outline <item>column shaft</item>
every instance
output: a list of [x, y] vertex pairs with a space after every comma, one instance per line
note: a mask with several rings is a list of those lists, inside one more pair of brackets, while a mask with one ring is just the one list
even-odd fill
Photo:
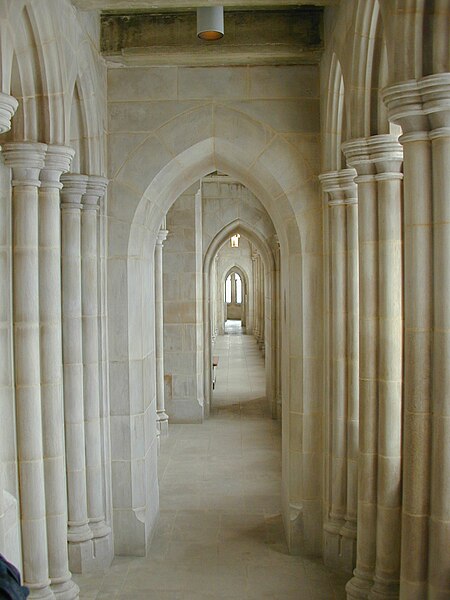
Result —
[[64, 419], [62, 377], [61, 300], [61, 281], [60, 190], [62, 186], [59, 181], [62, 172], [67, 172], [74, 153], [72, 149], [60, 146], [48, 146], [44, 169], [41, 173], [41, 187], [39, 193], [39, 300], [40, 322], [42, 420], [43, 431], [46, 504], [49, 569], [52, 589], [56, 597], [66, 600], [78, 597], [79, 589], [72, 580], [68, 565], [67, 538], [67, 503], [64, 437]]
[[[433, 348], [434, 352], [433, 369], [432, 443], [431, 494], [429, 542], [429, 577], [427, 597], [431, 600], [443, 600], [450, 597], [450, 565], [449, 550], [450, 528], [450, 299], [450, 168], [450, 110], [447, 108], [447, 126], [432, 130], [430, 136], [432, 141], [433, 205], [434, 232], [433, 239], [434, 279], [434, 325]], [[447, 92], [447, 107], [450, 94], [450, 74]]]
[[371, 163], [365, 138], [347, 142], [343, 147], [348, 163], [356, 168], [358, 176], [355, 180], [358, 185], [358, 231], [359, 263], [359, 429], [357, 531], [356, 566], [353, 577], [346, 585], [347, 599], [366, 600], [373, 583], [376, 559], [377, 489], [378, 385], [378, 290], [379, 286], [378, 259], [378, 225], [377, 190], [374, 165]]
[[[358, 412], [358, 372], [354, 372], [358, 348], [358, 324], [354, 320], [358, 318], [357, 231], [357, 204], [355, 178], [356, 172], [353, 168], [339, 171], [332, 171], [319, 176], [324, 192], [328, 193], [329, 233], [329, 282], [330, 329], [329, 344], [330, 384], [329, 419], [330, 442], [329, 447], [329, 514], [325, 526], [325, 564], [351, 572], [354, 565], [356, 530], [356, 509], [357, 471], [356, 459], [358, 448], [355, 423]], [[349, 456], [349, 448], [353, 454]]]
[[377, 329], [378, 304], [377, 300], [378, 290], [377, 223], [376, 184], [373, 176], [357, 177], [358, 189], [359, 270], [359, 288], [360, 306], [359, 329], [360, 362], [359, 377], [360, 393], [359, 414], [358, 506], [357, 531], [357, 561], [353, 579], [347, 586], [348, 598], [366, 598], [373, 581], [376, 550], [377, 454], [378, 388], [376, 368], [378, 350]]
[[346, 437], [345, 433], [346, 417], [346, 261], [345, 206], [343, 202], [330, 205], [331, 263], [331, 408], [331, 475], [330, 498], [330, 525], [335, 527], [337, 534], [343, 525], [346, 511]]
[[402, 535], [400, 596], [401, 600], [441, 600], [450, 597], [448, 541], [450, 537], [450, 426], [449, 378], [450, 316], [448, 297], [450, 282], [449, 256], [450, 250], [450, 180], [448, 167], [450, 158], [450, 73], [440, 73], [398, 83], [383, 90], [382, 95], [391, 120], [401, 125], [404, 133], [400, 139], [405, 148], [405, 384]]
[[354, 546], [356, 538], [357, 506], [358, 475], [359, 395], [359, 332], [358, 321], [359, 317], [358, 236], [358, 206], [355, 200], [346, 204], [347, 235], [347, 372], [347, 499], [345, 519], [346, 523], [342, 534], [351, 539]]
[[[83, 380], [84, 416], [86, 459], [86, 484], [88, 519], [95, 540], [110, 535], [111, 531], [105, 522], [105, 513], [102, 464], [100, 414], [99, 321], [98, 293], [99, 287], [98, 277], [99, 271], [98, 218], [99, 198], [103, 196], [106, 190], [107, 180], [102, 177], [92, 175], [88, 177], [86, 191], [82, 198], [81, 227], [81, 282], [82, 322]], [[99, 557], [98, 548], [94, 556]]]
[[375, 584], [369, 595], [371, 599], [398, 598], [399, 586], [401, 524], [401, 449], [402, 415], [403, 324], [402, 303], [402, 228], [401, 173], [384, 173], [376, 176], [378, 187], [378, 219], [379, 303], [379, 389], [378, 435], [377, 516], [377, 527]]
[[404, 221], [405, 225], [404, 242], [405, 297], [404, 304], [405, 319], [404, 424], [402, 535], [401, 554], [401, 600], [420, 600], [427, 595], [427, 562], [417, 548], [428, 548], [428, 534], [431, 445], [430, 441], [431, 429], [430, 419], [432, 387], [432, 308], [433, 300], [431, 292], [433, 279], [432, 270], [432, 228], [431, 147], [428, 132], [423, 132], [416, 135], [400, 138], [404, 148]]
[[253, 334], [257, 342], [259, 335], [258, 328], [258, 289], [257, 266], [257, 256], [255, 251], [252, 256], [252, 266], [253, 294]]
[[75, 572], [82, 572], [83, 556], [92, 554], [91, 542], [93, 535], [88, 523], [86, 479], [83, 376], [81, 271], [81, 199], [86, 190], [88, 176], [67, 174], [62, 176], [63, 187], [62, 192], [62, 292], [64, 396], [67, 470], [68, 505], [68, 534], [70, 567]]
[[39, 175], [44, 163], [46, 145], [33, 143], [10, 143], [4, 145], [3, 152], [6, 164], [12, 168], [13, 176], [13, 303], [15, 394], [20, 494], [23, 567], [24, 582], [30, 589], [32, 598], [54, 598], [48, 575], [48, 564], [43, 443], [42, 430], [42, 412], [40, 386], [39, 284], [38, 223], [38, 201]]
[[155, 248], [155, 323], [156, 379], [157, 420], [157, 425], [158, 429], [162, 435], [168, 435], [168, 416], [165, 411], [164, 384], [164, 326], [163, 303], [163, 259], [162, 255], [163, 247], [163, 243], [167, 236], [168, 231], [163, 229], [158, 232]]

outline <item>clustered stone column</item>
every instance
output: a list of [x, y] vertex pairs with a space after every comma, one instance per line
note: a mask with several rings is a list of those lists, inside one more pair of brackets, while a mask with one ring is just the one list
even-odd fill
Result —
[[262, 261], [260, 253], [258, 254], [258, 286], [259, 290], [258, 297], [259, 328], [259, 347], [262, 352], [264, 357], [265, 349], [265, 293], [264, 274], [264, 270]]
[[166, 229], [160, 229], [157, 235], [155, 250], [155, 330], [156, 374], [156, 391], [157, 413], [157, 428], [160, 435], [164, 436], [168, 436], [168, 422], [169, 418], [165, 411], [164, 384], [164, 344], [163, 340], [164, 336], [163, 305], [163, 257], [162, 253], [163, 247], [163, 242], [166, 240], [168, 232]]
[[88, 176], [79, 174], [68, 174], [61, 177], [63, 183], [61, 208], [62, 226], [62, 304], [64, 396], [68, 501], [68, 534], [70, 567], [75, 572], [80, 573], [93, 554], [92, 545], [93, 532], [89, 526], [87, 504], [84, 412], [82, 306], [81, 285], [82, 281], [81, 266], [81, 220], [82, 198], [87, 188]]
[[64, 390], [68, 494], [68, 523], [69, 559], [72, 570], [79, 573], [103, 568], [109, 565], [113, 555], [110, 527], [106, 524], [102, 462], [100, 415], [99, 315], [98, 295], [99, 281], [98, 206], [107, 186], [107, 179], [96, 175], [68, 174], [62, 176], [62, 299]]
[[257, 300], [258, 294], [257, 264], [257, 254], [255, 250], [253, 250], [252, 255], [252, 269], [253, 307], [253, 335], [257, 342], [259, 337], [258, 322], [258, 304]]
[[264, 355], [264, 275], [261, 257], [258, 251], [253, 250], [252, 256], [253, 272], [253, 334], [259, 347]]
[[403, 132], [400, 141], [404, 146], [405, 242], [404, 264], [405, 272], [405, 362], [403, 484], [400, 596], [401, 600], [441, 600], [450, 597], [450, 555], [448, 551], [450, 532], [450, 306], [449, 298], [450, 284], [450, 73], [442, 73], [400, 83], [385, 89], [383, 95], [391, 119], [402, 126]]
[[402, 394], [403, 344], [402, 282], [402, 201], [401, 186], [402, 148], [393, 136], [379, 135], [344, 143], [343, 148], [348, 164], [356, 168], [358, 173], [360, 274], [360, 412], [357, 563], [353, 578], [347, 585], [348, 598], [397, 598], [399, 587], [400, 550]]
[[78, 588], [71, 579], [68, 567], [67, 534], [67, 502], [64, 435], [64, 418], [62, 378], [61, 301], [61, 247], [60, 178], [63, 173], [68, 171], [74, 154], [73, 149], [62, 146], [48, 145], [44, 167], [41, 173], [41, 186], [39, 192], [39, 301], [41, 357], [41, 386], [45, 484], [49, 570], [52, 590], [57, 597], [67, 600], [78, 597]]
[[99, 254], [98, 223], [99, 201], [104, 195], [109, 181], [102, 176], [90, 175], [87, 180], [86, 191], [82, 197], [81, 228], [82, 340], [83, 362], [83, 386], [86, 456], [86, 482], [89, 525], [92, 531], [95, 546], [94, 553], [97, 558], [108, 556], [111, 552], [109, 538], [111, 530], [105, 521], [105, 509], [102, 470], [100, 413], [100, 376], [99, 353]]
[[275, 394], [272, 412], [272, 418], [281, 420], [282, 412], [281, 379], [281, 326], [282, 322], [281, 305], [281, 297], [282, 297], [280, 276], [281, 271], [280, 243], [277, 235], [275, 234], [272, 239], [272, 243], [275, 265], [274, 283], [275, 289], [273, 290], [272, 297], [275, 304], [275, 325], [274, 329], [275, 333], [273, 342], [275, 345], [275, 385], [274, 383]]
[[354, 168], [338, 171], [332, 171], [319, 176], [324, 192], [328, 194], [330, 241], [330, 267], [331, 279], [330, 302], [331, 335], [330, 344], [331, 385], [330, 400], [330, 421], [331, 441], [330, 445], [329, 514], [325, 526], [325, 545], [324, 556], [326, 564], [351, 571], [354, 561], [356, 538], [357, 468], [358, 442], [358, 326], [357, 227], [357, 198]]
[[14, 361], [19, 481], [21, 496], [21, 520], [24, 581], [35, 598], [54, 598], [50, 587], [47, 538], [41, 391], [39, 311], [39, 275], [38, 190], [40, 186], [39, 176], [44, 164], [47, 147], [44, 143], [16, 143], [4, 144], [3, 153], [6, 165], [12, 168], [13, 204], [12, 210], [13, 226], [13, 265]]
[[[6, 358], [2, 353], [3, 348], [9, 340], [5, 339], [4, 333], [9, 330], [11, 313], [9, 307], [9, 292], [5, 282], [9, 280], [10, 274], [10, 221], [9, 198], [3, 197], [0, 201], [0, 278], [2, 285], [0, 288], [0, 332], [1, 336], [0, 340], [1, 344], [0, 351], [1, 355], [1, 359], [6, 365]], [[11, 120], [17, 108], [18, 104], [16, 99], [8, 94], [0, 93], [0, 133], [6, 133], [11, 127]], [[0, 377], [0, 395], [6, 387], [11, 389], [13, 384], [12, 379], [12, 371], [8, 368], [3, 368]], [[0, 464], [0, 515], [3, 515], [5, 509], [4, 504], [5, 476], [3, 465]], [[4, 540], [4, 519], [0, 519], [0, 540]], [[8, 408], [4, 402], [0, 410], [0, 419], [3, 420], [4, 411]], [[13, 439], [14, 434], [10, 431], [9, 439]], [[7, 456], [2, 456], [2, 462], [8, 458]], [[3, 442], [8, 439], [5, 435], [3, 435]]]

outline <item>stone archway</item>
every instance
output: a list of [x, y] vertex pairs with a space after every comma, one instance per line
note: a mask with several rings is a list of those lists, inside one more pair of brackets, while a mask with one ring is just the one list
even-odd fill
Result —
[[[131, 490], [131, 494], [114, 505], [116, 552], [143, 554], [158, 512], [158, 491], [156, 475], [156, 437], [147, 436], [145, 448], [129, 431], [132, 424], [152, 421], [154, 414], [154, 342], [151, 317], [144, 307], [152, 306], [153, 247], [160, 224], [169, 207], [185, 189], [212, 171], [219, 170], [240, 181], [258, 197], [272, 218], [279, 238], [281, 255], [287, 267], [281, 277], [282, 326], [285, 343], [282, 351], [283, 409], [283, 513], [287, 535], [292, 550], [304, 546], [312, 553], [321, 553], [321, 488], [322, 450], [319, 436], [305, 445], [301, 440], [311, 427], [321, 431], [321, 310], [322, 262], [320, 250], [321, 240], [321, 209], [315, 181], [302, 154], [281, 138], [267, 143], [267, 127], [230, 108], [221, 107], [221, 117], [230, 112], [233, 118], [229, 127], [218, 136], [198, 140], [198, 132], [192, 129], [185, 114], [173, 119], [169, 125], [182, 146], [179, 153], [171, 158], [155, 135], [136, 140], [137, 144], [116, 172], [110, 196], [109, 318], [112, 407], [111, 427], [113, 448], [115, 435], [125, 438], [120, 455], [113, 458], [113, 491], [118, 484]], [[255, 159], [250, 164], [247, 149], [253, 138]], [[208, 110], [208, 119], [214, 119], [215, 111]], [[290, 441], [290, 432], [295, 432], [295, 442]], [[315, 477], [302, 477], [305, 470]]]

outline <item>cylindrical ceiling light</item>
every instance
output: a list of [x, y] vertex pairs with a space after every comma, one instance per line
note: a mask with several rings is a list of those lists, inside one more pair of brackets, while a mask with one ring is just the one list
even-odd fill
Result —
[[223, 37], [224, 33], [224, 21], [223, 6], [213, 6], [211, 7], [203, 7], [197, 8], [197, 34], [200, 39], [208, 41], [214, 41]]

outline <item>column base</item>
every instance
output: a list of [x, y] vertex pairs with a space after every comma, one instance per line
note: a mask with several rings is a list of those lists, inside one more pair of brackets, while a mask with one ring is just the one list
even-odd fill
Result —
[[374, 579], [374, 584], [368, 596], [368, 600], [398, 600], [399, 596], [399, 587], [400, 587], [398, 582], [388, 582], [382, 581], [376, 577]]
[[324, 564], [329, 567], [340, 570], [344, 572], [352, 573], [355, 566], [356, 558], [356, 531], [353, 538], [341, 523], [327, 523], [324, 528]]
[[110, 566], [114, 556], [111, 531], [110, 534], [100, 538], [96, 538], [86, 541], [77, 543], [71, 542], [68, 545], [69, 559], [69, 567], [72, 572], [78, 574], [87, 574], [102, 571]]
[[105, 522], [104, 518], [96, 520], [89, 520], [89, 526], [92, 532], [94, 539], [102, 538], [111, 535], [111, 529]]
[[30, 592], [29, 599], [32, 600], [47, 600], [54, 599], [54, 595], [51, 589], [49, 580], [48, 585], [41, 585], [37, 584], [33, 585], [25, 581], [24, 580], [23, 585], [29, 588]]
[[109, 568], [114, 558], [114, 550], [111, 529], [105, 525], [109, 531], [107, 534], [102, 537], [94, 537], [93, 541], [94, 547], [94, 557], [93, 571], [100, 571]]
[[165, 411], [157, 411], [157, 427], [161, 435], [164, 437], [168, 435], [168, 426], [169, 418]]
[[55, 598], [59, 600], [76, 600], [79, 596], [79, 588], [72, 579], [67, 579], [63, 581], [52, 580], [51, 585], [51, 589], [53, 592]]
[[347, 595], [347, 600], [367, 600], [369, 596], [370, 591], [373, 585], [373, 578], [370, 574], [362, 573], [357, 568], [354, 572], [354, 577], [347, 583], [345, 588]]

